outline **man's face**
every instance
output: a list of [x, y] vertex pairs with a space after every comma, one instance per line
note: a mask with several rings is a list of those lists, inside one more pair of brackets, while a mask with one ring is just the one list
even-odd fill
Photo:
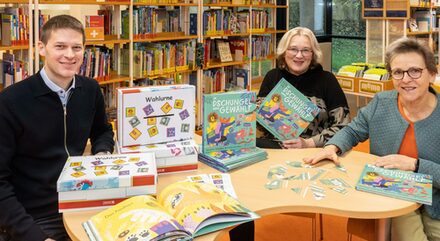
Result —
[[46, 45], [40, 41], [38, 45], [39, 47], [40, 55], [45, 57], [45, 69], [49, 78], [61, 87], [70, 85], [74, 75], [78, 72], [83, 60], [84, 48], [83, 38], [82, 34], [71, 29], [58, 29], [51, 32], [51, 33]]

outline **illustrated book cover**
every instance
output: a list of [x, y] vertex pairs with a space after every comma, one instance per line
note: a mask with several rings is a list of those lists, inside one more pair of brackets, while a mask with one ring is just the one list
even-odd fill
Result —
[[172, 85], [168, 86], [157, 86], [126, 88], [118, 88], [117, 117], [117, 125], [119, 146], [124, 147], [138, 145], [143, 145], [175, 141], [193, 139], [194, 135], [195, 121], [195, 86], [189, 85]]
[[125, 240], [130, 237], [136, 240], [150, 240], [154, 241], [163, 240], [190, 240], [195, 237], [241, 223], [256, 219], [259, 216], [246, 208], [238, 201], [230, 196], [224, 191], [211, 184], [183, 181], [185, 182], [176, 182], [164, 188], [156, 198], [148, 195], [143, 195], [130, 198], [120, 203], [97, 214], [83, 224], [87, 234], [91, 240], [113, 241], [114, 240]]
[[100, 155], [90, 156], [73, 156], [69, 157], [57, 181], [57, 188], [59, 199], [59, 208], [60, 212], [82, 209], [100, 208], [114, 204], [132, 196], [144, 194], [156, 194], [157, 176], [156, 163], [154, 154], [150, 153], [139, 153], [137, 154]]
[[235, 92], [229, 92], [209, 94], [203, 95], [203, 130], [202, 152], [205, 153], [216, 151], [254, 147], [256, 140], [256, 119], [255, 115], [256, 101], [256, 93], [248, 91], [237, 91]]
[[297, 138], [315, 117], [319, 113], [320, 109], [305, 96], [283, 78], [279, 82], [265, 98], [257, 111], [257, 121], [266, 129], [278, 139], [282, 141]]
[[386, 196], [429, 205], [432, 205], [432, 176], [427, 174], [415, 173], [407, 171], [403, 171], [394, 169], [386, 169], [372, 165], [366, 164], [363, 170], [356, 187], [357, 190], [363, 191]]

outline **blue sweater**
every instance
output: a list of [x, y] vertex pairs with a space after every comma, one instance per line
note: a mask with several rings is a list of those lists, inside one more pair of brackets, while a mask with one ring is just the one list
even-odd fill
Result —
[[[47, 236], [34, 221], [36, 219], [56, 215], [58, 211], [58, 197], [56, 187], [56, 182], [67, 158], [66, 148], [72, 156], [83, 154], [88, 138], [91, 140], [93, 154], [102, 151], [112, 151], [114, 143], [112, 130], [106, 119], [104, 101], [98, 82], [88, 78], [76, 76], [76, 85], [66, 106], [66, 127], [64, 123], [64, 112], [62, 104], [58, 95], [47, 87], [39, 73], [4, 89], [0, 94], [0, 208], [0, 226], [5, 229], [13, 236], [13, 240], [44, 240]], [[65, 127], [67, 132], [65, 141]]]
[[[403, 138], [409, 124], [401, 115], [398, 109], [397, 100], [397, 90], [377, 93], [370, 103], [366, 106], [359, 110], [358, 114], [349, 125], [341, 130], [326, 144], [338, 146], [342, 153], [346, 152], [358, 143], [370, 139], [370, 152], [375, 155], [382, 156], [398, 153]], [[414, 123], [415, 134], [419, 158], [419, 173], [429, 174], [433, 176], [433, 199], [432, 206], [425, 205], [424, 207], [429, 215], [435, 219], [440, 219], [440, 119], [440, 96], [435, 91], [431, 90], [437, 96], [437, 106], [430, 116]]]

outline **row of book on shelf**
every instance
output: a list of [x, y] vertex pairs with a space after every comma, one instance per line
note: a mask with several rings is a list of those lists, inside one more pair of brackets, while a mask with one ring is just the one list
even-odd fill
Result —
[[[206, 183], [194, 182], [178, 182], [170, 185], [164, 189], [154, 198], [149, 194], [156, 194], [157, 190], [158, 175], [180, 171], [197, 170], [200, 161], [222, 172], [226, 172], [262, 161], [267, 158], [267, 151], [256, 147], [256, 121], [260, 123], [280, 141], [297, 138], [318, 113], [320, 109], [285, 80], [283, 78], [258, 107], [255, 93], [248, 91], [236, 91], [203, 95], [203, 117], [202, 142], [200, 146], [194, 141], [195, 117], [195, 88], [191, 85], [180, 85], [124, 88], [117, 89], [118, 102], [117, 115], [117, 146], [118, 154], [98, 156], [87, 156], [69, 157], [57, 182], [60, 212], [84, 209], [111, 207], [94, 216], [83, 225], [91, 240], [112, 240], [129, 235], [160, 240], [172, 237], [186, 237], [190, 238], [220, 229], [225, 227], [257, 218], [256, 214], [246, 208], [233, 197], [224, 191]], [[392, 180], [384, 175], [380, 168], [372, 167], [376, 169], [363, 172], [358, 184], [358, 189], [373, 192], [374, 189], [382, 189], [378, 193], [429, 204], [429, 199], [432, 195], [432, 177], [423, 174], [420, 180], [414, 178], [418, 174], [389, 171], [386, 175], [396, 173], [401, 175]], [[411, 182], [401, 183], [409, 178], [413, 178]], [[396, 189], [403, 195], [395, 194]]]
[[428, 32], [437, 29], [439, 25], [438, 24], [438, 16], [436, 12], [436, 10], [429, 11], [425, 10], [416, 10], [412, 15], [407, 21], [407, 25], [410, 32]]
[[[197, 13], [189, 13], [187, 17], [180, 7], [146, 6], [135, 6], [133, 10], [133, 35], [135, 40], [140, 39], [160, 37], [162, 33], [168, 33], [185, 35], [186, 30], [193, 35], [197, 35]], [[244, 10], [237, 12], [232, 12], [231, 10], [215, 9], [208, 9], [203, 12], [203, 30], [205, 35], [213, 35], [237, 33], [248, 33], [251, 25], [254, 30], [264, 30], [269, 28], [269, 17], [270, 13], [266, 10], [253, 9], [252, 11]], [[28, 6], [24, 5], [19, 7], [4, 7], [0, 9], [1, 17], [1, 42], [3, 46], [20, 45], [27, 45], [29, 42], [29, 32], [34, 28], [29, 26], [29, 11]], [[116, 38], [129, 39], [129, 8], [121, 10], [121, 36], [117, 36], [117, 29], [115, 29], [115, 20], [112, 9], [105, 8], [97, 10], [97, 15], [87, 15], [84, 20], [87, 40], [104, 40], [104, 35], [116, 35]], [[50, 16], [39, 13], [39, 24], [40, 28]], [[186, 19], [189, 15], [189, 29], [185, 30]]]
[[365, 63], [353, 63], [350, 65], [345, 65], [341, 67], [340, 68], [337, 73], [337, 75], [344, 76], [352, 77], [356, 77], [374, 80], [380, 80], [385, 81], [390, 79], [390, 75], [386, 69], [385, 68], [384, 64], [377, 64], [377, 65]]

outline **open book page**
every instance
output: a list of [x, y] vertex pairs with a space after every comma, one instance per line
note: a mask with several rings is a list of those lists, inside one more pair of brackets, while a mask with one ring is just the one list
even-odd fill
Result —
[[150, 196], [143, 195], [130, 198], [120, 203], [97, 214], [84, 224], [84, 227], [91, 240], [113, 241], [114, 240], [132, 240], [128, 237], [144, 240], [160, 240], [168, 237], [179, 238], [187, 238], [191, 236], [176, 220], [162, 209], [154, 197]]
[[234, 188], [232, 182], [231, 178], [229, 174], [213, 173], [209, 174], [202, 174], [189, 176], [187, 177], [188, 181], [202, 183], [210, 183], [223, 190], [231, 196], [237, 199], [237, 196]]
[[[210, 184], [190, 182], [178, 182], [170, 185], [163, 190], [158, 197], [160, 204], [179, 222], [190, 232], [193, 233], [193, 237], [209, 232], [213, 231], [239, 223], [252, 220], [259, 217], [240, 204], [237, 200], [233, 198], [224, 191]], [[215, 222], [218, 227], [212, 227], [202, 230], [202, 228]]]

